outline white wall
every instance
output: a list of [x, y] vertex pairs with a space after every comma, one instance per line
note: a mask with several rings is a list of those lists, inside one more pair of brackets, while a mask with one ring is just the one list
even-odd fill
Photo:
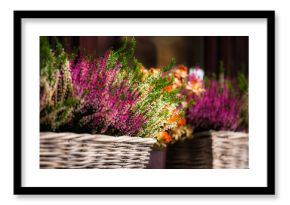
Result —
[[[289, 22], [290, 18], [289, 7], [286, 0], [275, 1], [267, 0], [262, 1], [244, 0], [240, 1], [222, 0], [217, 1], [213, 0], [191, 1], [174, 0], [160, 1], [153, 0], [137, 1], [124, 0], [113, 3], [109, 0], [101, 2], [93, 1], [78, 1], [74, 0], [66, 1], [53, 0], [47, 1], [16, 1], [10, 0], [6, 2], [1, 0], [0, 7], [0, 13], [1, 17], [0, 30], [1, 37], [0, 48], [0, 114], [0, 145], [0, 203], [3, 204], [60, 204], [65, 205], [84, 204], [147, 204], [154, 203], [171, 205], [172, 204], [213, 204], [217, 205], [246, 204], [288, 204], [290, 200], [289, 188], [290, 178], [290, 163], [289, 159], [290, 153], [290, 134], [288, 134], [290, 94], [289, 90], [290, 86], [290, 82], [289, 78], [290, 74], [289, 58], [290, 36]], [[276, 196], [145, 196], [141, 197], [133, 196], [13, 196], [13, 115], [12, 117], [13, 108], [13, 10], [26, 10], [47, 10], [64, 9], [77, 10], [84, 9], [95, 10], [103, 9], [105, 10], [132, 9], [143, 10], [158, 9], [205, 10], [249, 10], [256, 10], [260, 9], [271, 10], [276, 10], [276, 109], [276, 161], [277, 159], [276, 168], [277, 172], [276, 177]]]

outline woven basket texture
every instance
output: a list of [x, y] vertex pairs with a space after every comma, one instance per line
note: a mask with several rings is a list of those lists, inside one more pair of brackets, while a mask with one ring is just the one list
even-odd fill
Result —
[[248, 133], [237, 132], [221, 131], [205, 131], [207, 132], [195, 133], [193, 139], [186, 140], [182, 142], [178, 142], [168, 147], [166, 168], [175, 169], [244, 169], [248, 168]]
[[152, 138], [144, 138], [124, 136], [114, 137], [113, 136], [84, 134], [67, 133], [40, 132], [40, 168], [47, 169], [81, 169], [79, 168], [112, 169], [125, 168], [132, 169], [145, 168], [149, 161], [151, 149], [156, 140]]

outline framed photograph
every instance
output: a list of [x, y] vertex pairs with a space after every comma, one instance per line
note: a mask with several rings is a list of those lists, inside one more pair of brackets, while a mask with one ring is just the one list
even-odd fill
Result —
[[249, 194], [275, 194], [275, 11], [14, 11], [14, 194], [136, 194], [140, 195]]

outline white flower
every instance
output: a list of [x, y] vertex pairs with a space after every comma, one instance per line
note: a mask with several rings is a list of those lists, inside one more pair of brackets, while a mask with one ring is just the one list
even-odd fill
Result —
[[203, 80], [204, 74], [204, 70], [203, 70], [199, 67], [193, 67], [189, 69], [189, 74], [195, 73], [194, 74], [198, 79]]

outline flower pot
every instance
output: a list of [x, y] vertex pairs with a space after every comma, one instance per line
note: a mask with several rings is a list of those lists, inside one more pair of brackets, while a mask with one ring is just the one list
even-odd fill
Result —
[[151, 150], [156, 141], [152, 138], [144, 138], [124, 136], [117, 137], [102, 135], [81, 134], [71, 133], [64, 133], [42, 132], [40, 134], [40, 168], [47, 169], [55, 169], [60, 168], [69, 169], [92, 168], [98, 169], [101, 168], [111, 169], [120, 168], [145, 168], [149, 161]]
[[166, 148], [162, 148], [164, 149], [153, 149], [151, 152], [149, 163], [147, 166], [147, 169], [165, 169], [166, 167]]
[[185, 140], [184, 142], [179, 142], [168, 147], [168, 151], [167, 158], [166, 168], [177, 169], [177, 168], [190, 169], [220, 169], [218, 168], [243, 169], [248, 168], [248, 133], [237, 132], [223, 131], [205, 131], [207, 132], [195, 133], [193, 139], [189, 140]]

